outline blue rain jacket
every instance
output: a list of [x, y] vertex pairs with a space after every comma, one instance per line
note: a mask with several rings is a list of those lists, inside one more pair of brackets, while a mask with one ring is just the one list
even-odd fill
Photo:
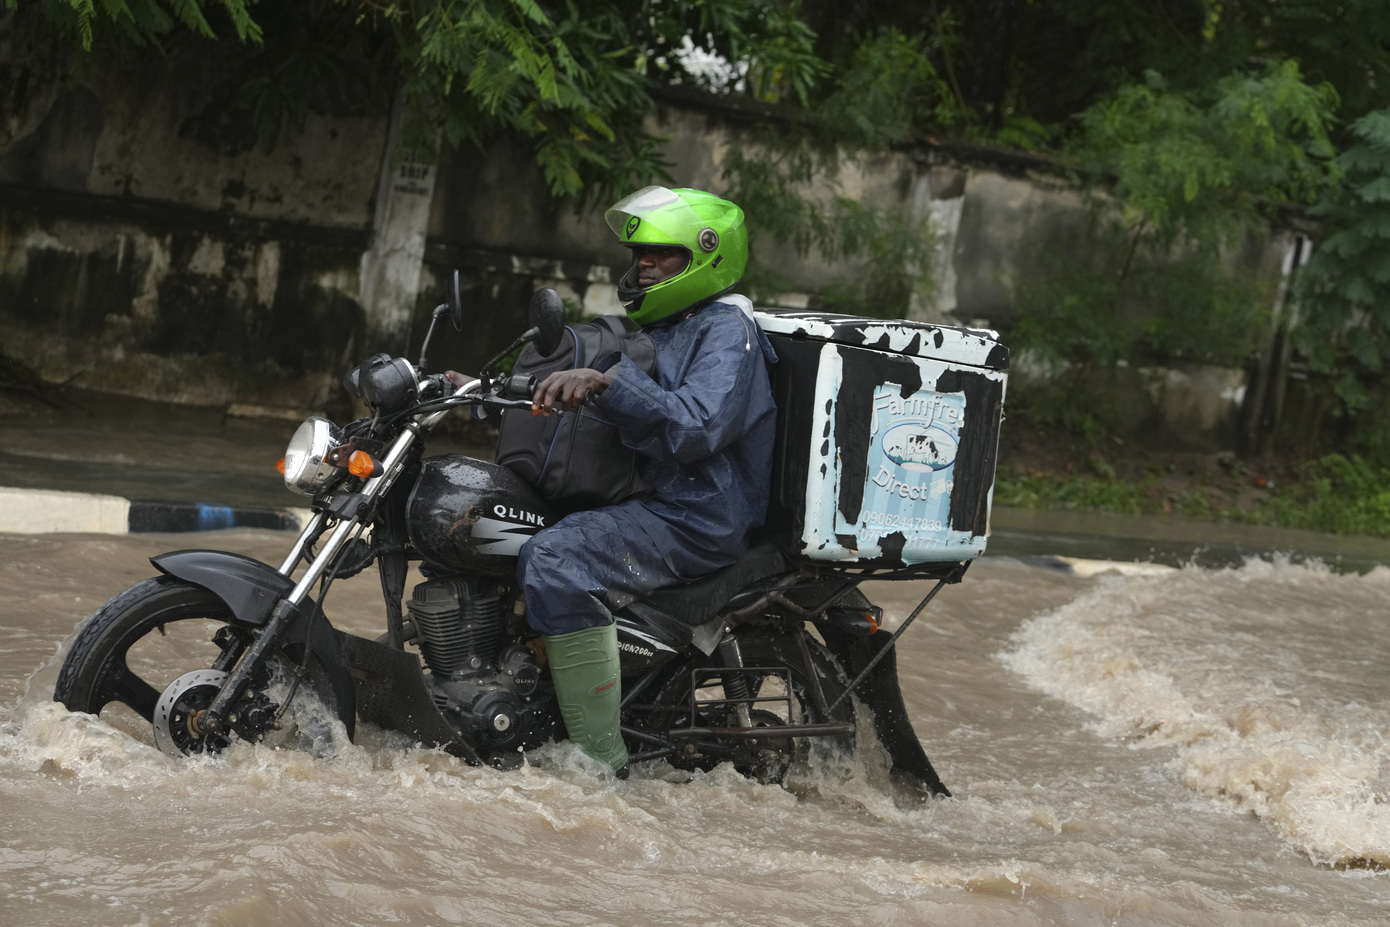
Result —
[[736, 562], [747, 549], [750, 532], [763, 523], [769, 497], [776, 416], [768, 369], [777, 358], [758, 325], [733, 303], [717, 302], [671, 324], [647, 327], [656, 345], [656, 378], [647, 376], [625, 357], [606, 371], [614, 382], [592, 402], [595, 412], [616, 425], [621, 441], [646, 459], [641, 472], [651, 491], [611, 506], [571, 514], [533, 537], [521, 550], [517, 573], [524, 594], [529, 625], [545, 634], [559, 634], [611, 623], [612, 612], [651, 590], [696, 579]]

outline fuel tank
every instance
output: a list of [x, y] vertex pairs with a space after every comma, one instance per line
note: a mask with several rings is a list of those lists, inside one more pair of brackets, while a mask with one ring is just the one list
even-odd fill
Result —
[[407, 502], [409, 539], [428, 564], [451, 571], [497, 576], [512, 575], [521, 546], [536, 532], [554, 523], [559, 517], [525, 480], [500, 465], [464, 456], [452, 455], [426, 458]]

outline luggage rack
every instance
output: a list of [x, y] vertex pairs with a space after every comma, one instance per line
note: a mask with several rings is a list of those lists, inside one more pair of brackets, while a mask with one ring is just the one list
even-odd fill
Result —
[[[740, 705], [775, 704], [785, 705], [788, 721], [794, 716], [793, 695], [790, 671], [785, 667], [742, 667], [737, 669], [724, 667], [691, 669], [692, 683], [690, 709], [691, 727], [670, 729], [667, 734], [674, 739], [683, 740], [701, 737], [714, 737], [740, 739], [829, 736], [846, 736], [854, 733], [854, 724], [846, 722], [833, 722], [814, 724], [791, 724], [744, 727], [697, 727], [692, 724], [702, 710], [735, 709]], [[726, 692], [731, 688], [744, 688], [751, 693], [750, 681], [758, 681], [772, 677], [782, 680], [784, 693], [780, 695], [709, 698], [699, 698], [699, 692], [717, 682]], [[730, 680], [730, 676], [747, 678]]]
[[[692, 668], [691, 675], [690, 726], [666, 729], [665, 736], [658, 736], [627, 726], [622, 727], [624, 736], [652, 747], [629, 756], [631, 762], [667, 757], [693, 742], [703, 753], [733, 756], [736, 751], [718, 741], [751, 741], [799, 737], [852, 736], [856, 730], [852, 722], [839, 722], [812, 724], [783, 724], [743, 727], [694, 727], [696, 712], [723, 709], [736, 710], [738, 705], [777, 704], [785, 706], [788, 718], [792, 717], [794, 710], [790, 671], [785, 667], [745, 667], [737, 669], [721, 667]], [[700, 689], [724, 684], [726, 678], [735, 674], [747, 678], [731, 681], [737, 689], [740, 681], [751, 690], [751, 682], [772, 677], [782, 680], [785, 695], [712, 698], [699, 698]], [[668, 711], [660, 705], [634, 704], [629, 709], [640, 711]], [[817, 710], [823, 710], [824, 704], [818, 704]]]

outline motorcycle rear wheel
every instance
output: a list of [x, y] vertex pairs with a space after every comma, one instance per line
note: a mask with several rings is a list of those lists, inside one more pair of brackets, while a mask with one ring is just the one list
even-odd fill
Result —
[[[692, 689], [697, 683], [692, 671], [700, 668], [686, 663], [675, 669], [658, 689], [652, 700], [657, 708], [640, 727], [678, 744], [674, 754], [666, 758], [675, 768], [709, 770], [729, 760], [741, 774], [766, 784], [783, 784], [791, 771], [807, 765], [814, 750], [824, 748], [841, 755], [852, 755], [855, 748], [854, 737], [778, 737], [777, 726], [856, 721], [852, 700], [845, 699], [828, 718], [818, 710], [805, 663], [794, 639], [785, 634], [758, 631], [738, 635], [744, 666], [782, 670], [790, 680], [790, 693], [786, 692], [783, 677], [773, 673], [748, 675], [752, 696], [777, 700], [750, 704], [752, 726], [766, 729], [767, 734], [756, 741], [731, 738], [683, 739], [672, 734], [681, 728], [738, 726], [728, 708], [692, 708]], [[843, 692], [847, 679], [832, 656], [810, 635], [805, 638], [812, 666], [827, 706], [833, 704]], [[707, 692], [703, 686], [695, 691], [698, 700], [724, 698], [724, 692]], [[722, 689], [717, 681], [710, 689]]]
[[[53, 697], [71, 710], [99, 715], [113, 703], [122, 703], [153, 727], [162, 692], [192, 669], [231, 671], [235, 658], [251, 641], [251, 631], [234, 623], [230, 609], [217, 596], [203, 588], [165, 575], [141, 582], [110, 600], [82, 625], [61, 668]], [[285, 718], [294, 723], [273, 733], [275, 744], [321, 751], [330, 737], [326, 720], [334, 717], [343, 722], [350, 737], [354, 719], [343, 716], [327, 672], [316, 656], [310, 656], [305, 677]], [[287, 684], [303, 658], [302, 643], [284, 645], [268, 662], [268, 671], [257, 674], [241, 704], [246, 706], [261, 698], [262, 709], [288, 694]], [[218, 752], [228, 744], [225, 738], [174, 738], [183, 753]], [[265, 723], [252, 729], [242, 724], [238, 736], [259, 740], [269, 732]], [[153, 734], [150, 726], [143, 731], [127, 730], [131, 734]], [[311, 705], [310, 689], [323, 708]], [[166, 745], [170, 738], [154, 738]]]

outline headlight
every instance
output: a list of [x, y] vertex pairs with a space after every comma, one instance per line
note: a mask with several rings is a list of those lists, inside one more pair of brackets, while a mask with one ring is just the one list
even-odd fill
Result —
[[326, 462], [325, 458], [331, 450], [343, 443], [340, 431], [333, 423], [323, 417], [311, 417], [300, 425], [289, 442], [284, 459], [284, 478], [287, 488], [297, 493], [308, 496], [316, 495], [336, 476], [341, 476], [345, 471]]

